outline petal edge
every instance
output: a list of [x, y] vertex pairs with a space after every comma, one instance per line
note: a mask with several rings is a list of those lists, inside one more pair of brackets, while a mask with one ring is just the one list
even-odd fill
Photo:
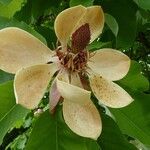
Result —
[[92, 101], [88, 101], [90, 102], [84, 105], [82, 105], [75, 103], [74, 103], [70, 101], [64, 100], [63, 107], [63, 113], [64, 119], [66, 123], [72, 131], [81, 136], [94, 139], [95, 141], [98, 138], [102, 130], [102, 126], [101, 119], [99, 113], [96, 108]]
[[124, 107], [130, 104], [133, 100], [132, 98], [125, 90], [115, 83], [114, 83], [111, 81], [109, 81], [100, 76], [93, 75], [95, 76], [89, 76], [90, 84], [91, 88], [94, 94], [99, 101], [101, 103], [109, 107], [115, 108], [119, 108]]
[[14, 81], [14, 90], [16, 99], [16, 103], [21, 105], [27, 108], [32, 109], [36, 107], [44, 95], [51, 78], [53, 75], [57, 70], [57, 68], [55, 64], [48, 64], [44, 65], [39, 65], [33, 66], [23, 69], [19, 70], [16, 74]]
[[32, 35], [25, 31], [19, 28], [13, 27], [6, 27], [8, 28], [1, 29], [0, 32], [0, 68], [5, 71], [11, 73], [15, 73], [20, 69], [24, 67], [26, 67], [34, 65], [47, 63], [50, 57], [51, 57], [52, 51], [38, 39]]
[[130, 58], [128, 56], [121, 52], [120, 51], [108, 48], [105, 48], [98, 50], [94, 52], [91, 56], [91, 57], [88, 62], [88, 65], [91, 70], [96, 73], [102, 76], [111, 81], [114, 81], [122, 79], [128, 72], [130, 67]]

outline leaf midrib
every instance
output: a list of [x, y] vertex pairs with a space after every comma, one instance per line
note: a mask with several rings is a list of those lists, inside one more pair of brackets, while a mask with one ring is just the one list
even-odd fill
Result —
[[[145, 132], [138, 126], [136, 124], [132, 122], [131, 119], [128, 119], [129, 117], [124, 113], [125, 112], [119, 111], [121, 115], [122, 114], [122, 116], [124, 116], [126, 118], [126, 120], [128, 120], [129, 124], [134, 127], [145, 136], [144, 137], [146, 136], [147, 139], [150, 139], [150, 135], [145, 133]], [[150, 142], [150, 140], [149, 141]], [[145, 138], [144, 138], [145, 139]]]

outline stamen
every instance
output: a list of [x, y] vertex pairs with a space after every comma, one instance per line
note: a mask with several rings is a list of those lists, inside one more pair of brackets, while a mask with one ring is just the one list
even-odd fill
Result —
[[72, 72], [73, 71], [80, 72], [84, 70], [85, 70], [87, 62], [87, 61], [89, 57], [88, 51], [85, 50], [83, 51], [78, 52], [80, 53], [74, 54], [70, 52], [64, 52], [60, 50], [59, 49], [56, 53], [58, 58], [59, 58], [60, 64], [66, 68], [67, 70]]

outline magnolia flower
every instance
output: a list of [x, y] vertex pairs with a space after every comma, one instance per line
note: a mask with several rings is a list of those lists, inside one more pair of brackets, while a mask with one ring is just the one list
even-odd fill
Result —
[[[101, 103], [109, 107], [117, 108], [126, 106], [132, 102], [133, 100], [127, 92], [115, 83], [113, 81], [122, 79], [128, 72], [130, 65], [130, 59], [124, 54], [119, 51], [108, 48], [98, 50], [92, 53], [87, 50], [87, 45], [96, 39], [102, 31], [104, 24], [104, 15], [100, 6], [94, 6], [86, 8], [80, 5], [62, 11], [56, 18], [54, 26], [57, 37], [60, 43], [59, 47], [55, 51], [51, 51], [47, 46], [42, 43], [36, 38], [27, 32], [15, 27], [10, 27], [0, 30], [0, 68], [7, 72], [16, 74], [14, 81], [14, 89], [17, 103], [27, 108], [32, 109], [36, 107], [42, 98], [51, 80], [52, 82], [50, 90], [50, 111], [54, 109], [61, 97], [63, 98], [63, 115], [66, 123], [72, 131], [81, 136], [97, 139], [101, 133], [102, 127], [101, 119], [98, 111], [90, 99], [91, 95], [91, 91], [87, 90], [83, 81], [84, 77], [88, 78], [91, 89], [99, 101]], [[56, 78], [52, 80], [54, 75]]]

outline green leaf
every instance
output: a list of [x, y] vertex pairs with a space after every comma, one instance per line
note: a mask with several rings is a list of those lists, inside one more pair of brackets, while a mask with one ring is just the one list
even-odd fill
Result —
[[110, 109], [110, 110], [113, 114], [114, 115], [119, 126], [123, 133], [128, 135], [136, 139], [136, 138], [144, 144], [149, 145], [150, 145], [150, 110], [149, 112], [150, 105], [150, 101], [149, 103], [150, 98], [150, 94], [146, 94], [142, 93], [142, 91], [146, 91], [148, 89], [149, 85], [148, 81], [141, 73], [141, 67], [137, 62], [133, 61], [129, 72], [127, 76], [120, 81], [118, 83], [123, 86], [126, 91], [133, 97], [134, 101], [128, 106], [124, 108], [118, 109]]
[[78, 5], [82, 5], [87, 7], [88, 6], [92, 6], [93, 5], [93, 1], [95, 0], [70, 0], [70, 4], [69, 2], [70, 7], [72, 7]]
[[138, 92], [134, 92], [130, 90], [130, 93], [132, 93], [132, 97], [134, 98], [134, 102], [133, 102], [128, 106], [124, 108], [118, 109], [110, 109], [110, 110], [113, 114], [114, 115], [119, 126], [123, 133], [128, 135], [140, 141], [144, 144], [146, 145], [150, 145], [150, 114], [149, 107], [150, 109], [150, 104], [149, 99], [150, 101], [150, 95]]
[[13, 91], [13, 86], [12, 82], [8, 82], [1, 85], [0, 86], [0, 146], [2, 143], [3, 139], [5, 135], [11, 127], [12, 128], [15, 124], [15, 123], [21, 119], [23, 119], [27, 114], [29, 110], [26, 109], [19, 105], [16, 105], [15, 100], [14, 94]]
[[96, 41], [95, 39], [95, 41], [90, 44], [89, 44], [87, 49], [91, 51], [100, 50], [98, 49], [105, 48], [112, 47], [112, 42], [110, 41], [111, 42], [106, 42]]
[[16, 12], [13, 17], [19, 21], [21, 22], [22, 21], [28, 24], [33, 24], [34, 22], [34, 20], [32, 14], [32, 1], [31, 0], [27, 0], [23, 7], [22, 6], [21, 10]]
[[50, 115], [49, 111], [45, 111], [36, 122], [31, 133], [29, 140], [26, 147], [26, 150], [34, 150], [32, 149], [41, 150], [50, 150], [48, 149], [57, 150], [99, 150], [99, 147], [97, 143], [93, 140], [80, 137], [73, 133], [66, 125], [63, 121], [61, 111], [58, 111], [54, 116]]
[[118, 33], [119, 28], [118, 25], [118, 24], [115, 18], [109, 14], [105, 13], [105, 21], [108, 26], [111, 30], [116, 37]]
[[149, 82], [148, 81], [141, 73], [141, 67], [137, 62], [133, 61], [129, 72], [127, 76], [118, 82], [119, 84], [123, 86], [126, 91], [133, 97], [134, 101], [133, 103], [132, 103], [128, 106], [124, 108], [118, 109], [110, 109], [117, 121], [119, 126], [123, 132], [124, 133], [138, 139], [138, 140], [147, 145], [150, 145], [150, 110], [149, 112], [150, 104], [149, 102], [150, 98], [150, 94], [145, 94], [141, 92], [147, 90], [149, 86]]
[[0, 71], [0, 84], [9, 80], [11, 80], [15, 77], [13, 76], [15, 75], [7, 73], [1, 70]]
[[61, 0], [57, 0], [57, 3], [56, 0], [26, 0], [25, 4], [24, 5], [21, 10], [15, 13], [14, 17], [20, 21], [23, 21], [27, 23], [27, 24], [31, 24], [36, 26], [40, 26], [41, 24], [43, 25], [46, 21], [46, 25], [50, 20], [50, 22], [54, 22], [54, 19], [58, 13], [59, 12], [65, 8], [67, 7], [63, 5], [67, 3], [68, 2], [63, 1], [63, 3]]
[[148, 82], [147, 78], [146, 78], [141, 74], [142, 70], [141, 66], [138, 62], [134, 61], [133, 62], [132, 60], [130, 69], [128, 73], [123, 79], [118, 82], [118, 83], [124, 87], [129, 88], [133, 90], [145, 91], [148, 90], [149, 86], [149, 82]]
[[21, 135], [17, 137], [14, 141], [7, 146], [6, 150], [10, 150], [8, 149], [15, 150], [23, 150], [25, 147], [25, 145], [27, 141], [27, 136], [25, 134], [21, 134]]
[[15, 104], [15, 99], [13, 91], [13, 86], [12, 81], [10, 81], [6, 83], [0, 85], [0, 121], [3, 117], [4, 116], [5, 116], [9, 109], [10, 110]]
[[5, 26], [9, 21], [9, 19], [4, 17], [0, 17], [0, 29], [4, 28]]
[[115, 122], [112, 118], [106, 115], [102, 114], [101, 113], [103, 126], [102, 131], [102, 133], [98, 140], [98, 141], [100, 145], [103, 150], [137, 150], [137, 148], [136, 148], [126, 140], [124, 136], [121, 132], [119, 128]]
[[9, 3], [13, 0], [0, 0], [0, 3], [4, 5], [10, 4]]
[[0, 4], [0, 16], [6, 17], [9, 18], [13, 17], [13, 16], [15, 13], [16, 12], [20, 10], [23, 2], [25, 1], [23, 0], [13, 0], [7, 5]]
[[107, 13], [113, 16], [116, 20], [118, 24], [119, 28], [118, 34], [116, 40], [116, 44], [117, 48], [127, 48], [131, 47], [135, 39], [136, 35], [136, 15], [137, 9], [136, 5], [133, 1], [129, 0], [102, 0], [99, 2], [98, 0], [98, 4], [101, 5], [102, 5], [102, 7], [105, 11], [105, 13]]
[[37, 18], [43, 15], [45, 11], [51, 8], [51, 10], [54, 6], [55, 7], [57, 8], [59, 5], [61, 1], [59, 0], [57, 0], [57, 3], [56, 0], [43, 0], [45, 1], [41, 0], [32, 0], [32, 13], [34, 18]]
[[14, 126], [17, 121], [24, 119], [24, 118], [27, 114], [27, 113], [30, 111], [26, 109], [19, 105], [15, 105], [7, 112], [6, 116], [3, 117], [0, 121], [0, 144], [2, 144], [3, 139], [5, 135], [8, 131], [10, 129]]
[[138, 6], [146, 10], [150, 10], [150, 0], [134, 0], [137, 4]]
[[47, 42], [48, 47], [50, 47], [50, 49], [56, 49], [56, 46], [57, 38], [55, 33], [54, 30], [51, 29], [47, 27], [41, 26], [37, 27], [34, 29], [39, 33], [44, 36]]

